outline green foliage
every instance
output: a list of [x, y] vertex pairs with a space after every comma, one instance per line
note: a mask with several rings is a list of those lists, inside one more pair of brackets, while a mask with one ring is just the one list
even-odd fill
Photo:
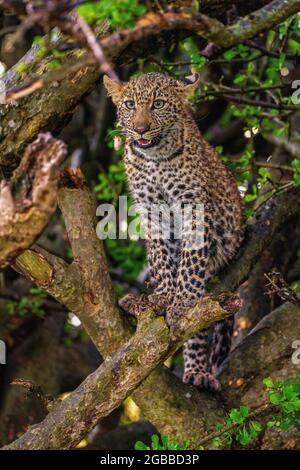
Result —
[[286, 432], [292, 426], [299, 429], [300, 425], [300, 375], [298, 375], [295, 382], [291, 380], [279, 380], [274, 382], [270, 377], [266, 378], [263, 382], [267, 389], [269, 400], [277, 408], [276, 413], [273, 413], [271, 419], [267, 422], [268, 427], [277, 427]]
[[242, 44], [232, 48], [224, 53], [224, 58], [229, 61], [230, 61], [235, 58], [239, 57], [244, 58], [248, 58], [251, 52], [248, 46], [246, 46]]
[[98, 200], [102, 202], [115, 202], [119, 195], [125, 191], [126, 185], [126, 180], [123, 162], [121, 160], [116, 163], [109, 165], [107, 172], [103, 172], [98, 174], [98, 184], [94, 188], [96, 195]]
[[110, 23], [112, 27], [133, 27], [135, 24], [135, 19], [145, 14], [146, 12], [146, 5], [140, 4], [138, 0], [103, 0], [101, 1], [84, 3], [78, 7], [78, 13], [85, 18], [86, 21], [91, 24], [99, 24], [104, 20], [109, 19]]
[[29, 295], [21, 297], [18, 301], [9, 301], [7, 304], [7, 314], [12, 315], [18, 314], [20, 316], [24, 316], [28, 314], [32, 314], [37, 316], [43, 318], [45, 314], [45, 310], [43, 308], [43, 302], [47, 295], [43, 289], [39, 288], [31, 288], [29, 291]]
[[222, 156], [222, 159], [225, 164], [234, 174], [238, 183], [241, 184], [245, 183], [250, 177], [250, 168], [251, 160], [254, 155], [254, 150], [250, 144], [245, 147], [244, 151], [238, 158], [234, 160], [228, 156], [222, 155], [223, 147], [217, 147], [217, 150]]
[[197, 45], [193, 39], [192, 38], [188, 38], [181, 42], [182, 49], [187, 53], [189, 57], [189, 61], [193, 64], [194, 68], [197, 72], [201, 71], [206, 62], [206, 60], [204, 56], [199, 53], [199, 50]]
[[[272, 413], [271, 418], [267, 423], [267, 427], [277, 427], [286, 432], [292, 426], [299, 428], [300, 424], [300, 375], [298, 375], [295, 381], [289, 380], [280, 380], [275, 382], [269, 377], [264, 379], [263, 382], [267, 390], [270, 406], [276, 405], [276, 412]], [[251, 414], [249, 408], [245, 406], [240, 406], [239, 410], [233, 408], [227, 416], [224, 424], [220, 424], [217, 428], [222, 434], [213, 440], [213, 444], [216, 448], [230, 445], [234, 439], [242, 445], [248, 445], [256, 438], [262, 429], [262, 425], [258, 421], [251, 418]]]
[[174, 441], [169, 441], [169, 438], [166, 436], [162, 436], [160, 437], [156, 434], [155, 434], [151, 436], [151, 443], [150, 447], [145, 444], [141, 441], [137, 441], [134, 446], [135, 450], [154, 450], [158, 451], [173, 450], [187, 450], [189, 446], [189, 442], [185, 441], [183, 444], [179, 444]]
[[[268, 408], [272, 410], [273, 406], [277, 409], [271, 414], [271, 418], [267, 423], [267, 427], [277, 427], [286, 432], [291, 427], [300, 428], [300, 375], [298, 375], [295, 381], [289, 380], [279, 380], [275, 382], [269, 377], [265, 378], [263, 381], [267, 391], [269, 403], [259, 411], [251, 412], [247, 406], [242, 405], [238, 408], [234, 408], [229, 411], [223, 422], [218, 424], [212, 438], [212, 445], [216, 448], [222, 448], [230, 446], [235, 441], [243, 446], [247, 446], [255, 440], [263, 429], [262, 425], [258, 420], [259, 415]], [[176, 443], [168, 440], [167, 436], [161, 436], [161, 442], [156, 434], [152, 436], [152, 442], [150, 447], [140, 441], [135, 442], [135, 450], [184, 450], [189, 447], [189, 443], [185, 442], [182, 446]], [[198, 449], [204, 449], [201, 445]]]
[[292, 161], [291, 165], [292, 167], [295, 171], [294, 175], [293, 182], [295, 186], [300, 186], [300, 155], [299, 155]]
[[107, 239], [105, 243], [106, 250], [108, 254], [114, 265], [121, 269], [129, 278], [136, 279], [143, 268], [146, 262], [146, 258], [145, 251], [144, 247], [135, 241], [131, 240]]
[[239, 409], [234, 408], [230, 411], [225, 419], [224, 424], [220, 424], [216, 427], [218, 432], [223, 433], [219, 436], [214, 438], [212, 442], [213, 446], [216, 448], [228, 446], [232, 443], [234, 439], [242, 445], [247, 445], [255, 439], [258, 435], [262, 428], [259, 422], [255, 420], [249, 420], [250, 411], [248, 407], [241, 405]]

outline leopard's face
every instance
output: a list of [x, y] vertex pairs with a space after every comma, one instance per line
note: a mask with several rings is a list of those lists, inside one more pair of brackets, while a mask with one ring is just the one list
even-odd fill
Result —
[[157, 145], [177, 127], [186, 104], [184, 99], [183, 92], [186, 85], [165, 75], [157, 73], [149, 73], [131, 80], [125, 84], [116, 84], [107, 78], [104, 82], [117, 107], [118, 119], [123, 131], [134, 146], [145, 149], [154, 147]]

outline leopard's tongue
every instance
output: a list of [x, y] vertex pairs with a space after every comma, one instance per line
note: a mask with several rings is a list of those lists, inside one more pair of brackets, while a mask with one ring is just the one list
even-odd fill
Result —
[[138, 139], [138, 143], [142, 145], [146, 145], [150, 143], [151, 141], [148, 139], [140, 138], [142, 139]]

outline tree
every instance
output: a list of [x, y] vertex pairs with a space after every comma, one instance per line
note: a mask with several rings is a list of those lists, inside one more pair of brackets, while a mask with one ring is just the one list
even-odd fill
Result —
[[[299, 67], [299, 1], [239, 1], [227, 12], [227, 2], [146, 2], [128, 1], [76, 2], [52, 0], [45, 3], [1, 0], [2, 62], [13, 66], [0, 77], [4, 94], [1, 107], [0, 265], [3, 269], [1, 339], [10, 344], [7, 369], [3, 374], [3, 403], [0, 410], [2, 443], [11, 449], [73, 449], [99, 423], [103, 423], [130, 396], [146, 418], [161, 435], [190, 447], [219, 445], [234, 447], [241, 444], [261, 448], [297, 447], [296, 418], [290, 420], [288, 430], [276, 428], [272, 417], [280, 412], [299, 413], [296, 397], [289, 409], [269, 400], [261, 382], [270, 375], [269, 390], [273, 394], [278, 379], [296, 380], [297, 368], [291, 360], [293, 342], [300, 338], [299, 301], [299, 266], [300, 220], [299, 216], [300, 154], [298, 131], [299, 105], [296, 80]], [[244, 195], [247, 233], [238, 257], [210, 284], [208, 293], [171, 331], [155, 312], [145, 311], [135, 322], [118, 309], [117, 298], [125, 291], [144, 293], [145, 287], [139, 276], [145, 263], [143, 246], [134, 240], [100, 240], [96, 233], [96, 202], [111, 202], [118, 209], [118, 196], [127, 192], [120, 151], [113, 148], [114, 113], [98, 80], [104, 72], [115, 79], [155, 69], [178, 76], [192, 67], [201, 75], [201, 85], [192, 102], [201, 130], [218, 150], [221, 157], [234, 173]], [[222, 396], [211, 396], [183, 384], [172, 371], [180, 361], [179, 350], [184, 341], [200, 329], [239, 310], [236, 330], [237, 344], [221, 374]], [[259, 420], [255, 435], [245, 428], [237, 443], [227, 434], [241, 417], [233, 413], [233, 423], [228, 424], [227, 412], [241, 405], [248, 408], [240, 425], [254, 416]], [[30, 393], [26, 399], [19, 388], [8, 386], [12, 380]], [[119, 415], [115, 413], [113, 434], [119, 435]], [[100, 360], [87, 337], [83, 342], [82, 334], [87, 334], [100, 354]], [[21, 45], [26, 54], [19, 58], [16, 45]], [[74, 390], [62, 401], [60, 393]], [[171, 356], [171, 368], [162, 364]], [[74, 317], [84, 328], [74, 327]], [[71, 167], [59, 172], [61, 163]]]

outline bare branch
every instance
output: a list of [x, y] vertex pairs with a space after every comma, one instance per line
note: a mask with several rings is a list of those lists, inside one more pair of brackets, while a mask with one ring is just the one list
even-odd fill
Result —
[[21, 386], [27, 390], [29, 394], [31, 394], [34, 396], [43, 403], [48, 410], [50, 412], [53, 407], [55, 400], [49, 395], [44, 393], [41, 388], [40, 386], [36, 386], [31, 380], [20, 379], [16, 379], [12, 381], [10, 385], [14, 385]]
[[[66, 63], [60, 72], [56, 70], [42, 75], [40, 71], [45, 70], [52, 57], [49, 57], [41, 61], [36, 59], [38, 48], [35, 44], [20, 63], [30, 64], [30, 79], [25, 84], [21, 84], [23, 79], [17, 71], [18, 64], [6, 74], [2, 78], [6, 88], [9, 106], [1, 105], [1, 116], [2, 138], [0, 145], [0, 163], [6, 175], [10, 175], [12, 170], [16, 167], [25, 144], [32, 139], [44, 128], [53, 129], [73, 110], [82, 95], [87, 92], [99, 77], [99, 73], [96, 61], [91, 52], [77, 51], [68, 51], [65, 59]], [[177, 32], [180, 37], [196, 34], [214, 43], [223, 50], [251, 38], [267, 28], [272, 27], [299, 10], [300, 0], [275, 0], [247, 17], [241, 18], [234, 24], [227, 26], [215, 19], [201, 14], [193, 14], [189, 11], [177, 13], [169, 11], [163, 14], [151, 12], [147, 14], [139, 20], [134, 28], [117, 31], [110, 35], [101, 38], [97, 41], [108, 62], [123, 64], [138, 56], [144, 57], [156, 50], [158, 45], [167, 44], [171, 36]], [[13, 126], [9, 125], [14, 121], [15, 110], [12, 99], [19, 99], [38, 89], [38, 98], [26, 99], [22, 102], [25, 117]], [[26, 115], [34, 116], [30, 121], [30, 126], [26, 124]], [[69, 34], [74, 34], [74, 24], [70, 24]], [[82, 35], [79, 42], [77, 37], [75, 41], [81, 43], [87, 39]], [[255, 2], [256, 7], [262, 2]], [[57, 14], [55, 20], [57, 25]]]
[[[199, 14], [166, 12], [162, 14], [151, 12], [139, 20], [134, 28], [116, 32], [98, 40], [91, 29], [80, 16], [77, 21], [84, 40], [89, 46], [92, 51], [94, 58], [92, 62], [100, 64], [102, 73], [108, 73], [113, 78], [120, 80], [107, 60], [114, 60], [130, 47], [134, 47], [137, 43], [146, 41], [157, 35], [173, 31], [183, 31], [196, 34], [211, 42], [220, 49], [224, 50], [249, 39], [283, 21], [288, 17], [300, 10], [300, 0], [274, 0], [269, 4], [248, 16], [242, 18], [232, 25], [227, 26], [215, 19], [200, 13]], [[64, 32], [78, 37], [78, 30], [73, 23], [60, 23], [58, 18], [52, 17], [48, 21], [52, 27], [56, 24], [60, 26]], [[28, 83], [23, 92], [28, 94], [35, 90], [35, 82], [47, 84], [49, 80], [45, 78], [44, 82], [37, 78]], [[18, 97], [13, 89], [8, 91], [9, 101], [12, 96]], [[295, 109], [286, 105], [283, 109]], [[85, 65], [90, 64], [88, 59]], [[67, 67], [64, 72], [68, 74]]]
[[103, 50], [99, 42], [94, 33], [90, 27], [86, 22], [83, 17], [79, 16], [77, 18], [77, 23], [79, 27], [84, 35], [87, 43], [91, 50], [96, 60], [100, 66], [100, 71], [104, 74], [108, 75], [111, 79], [117, 82], [120, 82], [119, 78], [105, 57]]
[[300, 299], [297, 295], [295, 291], [292, 290], [284, 279], [281, 273], [277, 272], [272, 272], [267, 274], [265, 273], [264, 275], [268, 281], [267, 287], [268, 289], [266, 293], [271, 296], [274, 294], [278, 295], [282, 299], [286, 301], [290, 302], [300, 307]]

